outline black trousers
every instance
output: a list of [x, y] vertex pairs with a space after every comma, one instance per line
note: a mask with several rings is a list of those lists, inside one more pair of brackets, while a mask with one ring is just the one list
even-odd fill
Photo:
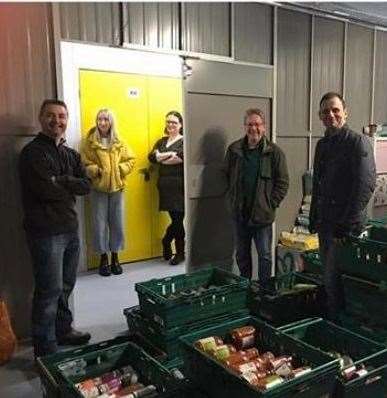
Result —
[[167, 228], [166, 233], [164, 238], [169, 241], [171, 241], [174, 239], [180, 240], [184, 240], [185, 236], [185, 232], [183, 223], [184, 217], [184, 212], [182, 211], [168, 211], [169, 215], [171, 219], [171, 223]]

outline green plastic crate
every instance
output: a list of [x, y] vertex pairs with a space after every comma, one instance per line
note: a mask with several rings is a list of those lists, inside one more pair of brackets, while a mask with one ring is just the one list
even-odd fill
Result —
[[120, 337], [102, 342], [96, 345], [86, 345], [75, 349], [71, 349], [63, 351], [43, 357], [39, 357], [37, 360], [37, 366], [40, 378], [43, 397], [48, 398], [57, 398], [61, 397], [60, 384], [60, 373], [58, 370], [57, 365], [62, 362], [66, 361], [78, 356], [93, 352], [98, 348], [108, 348], [128, 341], [128, 337]]
[[323, 273], [323, 267], [322, 262], [319, 251], [311, 251], [303, 254], [302, 255], [302, 256], [304, 260], [304, 268], [305, 272], [319, 275]]
[[[138, 293], [141, 310], [146, 316], [166, 328], [178, 326], [191, 322], [236, 311], [247, 308], [247, 299], [249, 280], [217, 268], [209, 268], [190, 273], [159, 279], [153, 279], [149, 281], [135, 284], [135, 288]], [[209, 286], [213, 287], [202, 294], [195, 294], [191, 290]], [[190, 290], [192, 294], [186, 293]]]
[[379, 241], [372, 239], [374, 233], [372, 228], [367, 231], [369, 238], [367, 236], [361, 237], [349, 237], [346, 244], [340, 247], [338, 251], [338, 259], [342, 272], [347, 275], [354, 276], [378, 283], [382, 281], [387, 282], [387, 242]]
[[230, 320], [237, 319], [249, 315], [248, 309], [237, 311], [235, 313], [222, 315], [208, 319], [201, 320], [181, 326], [173, 327], [169, 329], [165, 329], [155, 322], [145, 317], [145, 316], [138, 306], [124, 309], [124, 314], [127, 320], [129, 332], [141, 335], [154, 346], [167, 354], [167, 362], [182, 357], [180, 340], [179, 342], [179, 337], [191, 332], [220, 323]]
[[364, 393], [373, 398], [383, 398], [387, 391], [386, 378], [387, 380], [387, 350], [385, 346], [337, 325], [322, 319], [314, 319], [312, 320], [307, 320], [285, 326], [281, 328], [283, 332], [291, 336], [304, 342], [312, 347], [320, 349], [325, 352], [335, 352], [345, 355], [349, 355], [352, 359], [355, 365], [364, 365], [373, 369], [366, 375], [355, 380], [350, 381], [346, 381], [338, 375], [336, 388], [334, 398], [346, 398], [365, 397]]
[[[59, 379], [60, 396], [64, 398], [76, 397], [83, 398], [82, 394], [77, 390], [74, 384], [86, 379], [97, 377], [105, 373], [124, 366], [130, 365], [139, 373], [139, 381], [145, 384], [152, 384], [156, 386], [158, 393], [157, 397], [167, 398], [174, 397], [178, 388], [179, 383], [165, 367], [147, 354], [143, 350], [133, 343], [129, 342], [114, 344], [114, 340], [94, 345], [90, 347], [84, 352], [78, 352], [75, 356], [69, 357], [63, 361], [57, 362], [54, 366]], [[76, 374], [69, 374], [63, 369], [74, 361], [81, 361], [87, 364], [85, 368], [81, 370]]]
[[[323, 316], [324, 310], [324, 302], [325, 294], [321, 279], [317, 275], [313, 275], [301, 273], [290, 273], [271, 278], [263, 287], [258, 281], [251, 282], [249, 305], [251, 314], [261, 317], [271, 324], [278, 326], [308, 317]], [[296, 284], [303, 284], [314, 285], [315, 289], [293, 289]]]
[[[282, 398], [294, 397], [301, 398], [315, 398], [332, 393], [335, 385], [335, 376], [339, 367], [339, 361], [322, 352], [307, 345], [277, 330], [264, 322], [252, 317], [246, 317], [241, 319], [225, 323], [184, 336], [181, 339], [184, 344], [184, 365], [186, 374], [190, 377], [193, 383], [205, 389], [209, 396], [215, 398], [255, 398], [259, 397]], [[235, 328], [250, 325], [255, 327], [257, 331], [256, 345], [261, 352], [270, 351], [277, 356], [283, 354], [292, 355], [299, 365], [311, 366], [313, 370], [309, 373], [274, 387], [264, 393], [252, 387], [244, 380], [233, 372], [227, 369], [210, 356], [196, 348], [194, 344], [197, 340], [210, 336], [218, 336], [225, 339], [228, 333]]]
[[368, 320], [387, 328], [387, 287], [383, 284], [376, 284], [359, 278], [343, 275], [342, 279], [344, 288], [346, 303], [346, 311], [350, 314], [357, 314], [364, 317]]

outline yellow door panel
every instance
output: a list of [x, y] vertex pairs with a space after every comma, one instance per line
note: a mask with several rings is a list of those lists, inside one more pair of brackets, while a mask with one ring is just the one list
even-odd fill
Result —
[[[148, 123], [149, 127], [150, 151], [155, 142], [164, 135], [165, 119], [166, 113], [172, 110], [182, 112], [182, 84], [181, 79], [160, 77], [150, 76], [148, 80], [149, 100], [149, 116]], [[152, 210], [152, 214], [154, 214], [152, 225], [152, 256], [161, 256], [161, 240], [165, 232], [166, 226], [170, 223], [168, 213], [158, 211], [158, 194], [156, 185], [157, 177], [157, 166], [153, 166], [151, 176], [152, 182], [151, 186]]]
[[[158, 195], [156, 186], [157, 178], [157, 168], [153, 167], [148, 182], [145, 177], [150, 165], [147, 156], [153, 145], [163, 134], [165, 115], [168, 111], [173, 109], [181, 111], [182, 105], [181, 79], [164, 78], [122, 73], [80, 70], [80, 79], [81, 126], [83, 138], [95, 124], [95, 118], [99, 109], [108, 108], [114, 113], [117, 131], [122, 140], [131, 147], [136, 156], [136, 163], [134, 171], [127, 177], [125, 192], [125, 248], [120, 254], [121, 262], [131, 262], [161, 256], [161, 250], [160, 241], [169, 220], [167, 214], [158, 212]], [[93, 252], [91, 244], [91, 228], [90, 205], [86, 199], [86, 230], [88, 265], [90, 269], [98, 265], [98, 258]]]

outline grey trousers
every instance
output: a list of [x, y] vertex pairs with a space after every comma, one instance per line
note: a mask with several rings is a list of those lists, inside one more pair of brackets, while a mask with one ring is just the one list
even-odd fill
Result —
[[123, 192], [121, 191], [110, 193], [101, 192], [93, 190], [90, 195], [91, 199], [92, 213], [92, 223], [93, 247], [96, 253], [100, 254], [110, 252], [117, 252], [123, 249], [124, 245], [123, 214]]

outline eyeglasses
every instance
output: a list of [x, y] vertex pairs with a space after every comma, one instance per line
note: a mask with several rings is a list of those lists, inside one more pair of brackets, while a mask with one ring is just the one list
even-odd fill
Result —
[[175, 125], [179, 124], [179, 122], [167, 120], [166, 123], [167, 124], [171, 124]]

